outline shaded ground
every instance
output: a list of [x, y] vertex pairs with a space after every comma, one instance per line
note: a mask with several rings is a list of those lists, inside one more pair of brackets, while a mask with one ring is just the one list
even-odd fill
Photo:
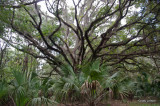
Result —
[[[96, 106], [160, 106], [160, 100], [157, 100], [157, 102], [147, 101], [141, 100], [143, 101], [139, 100], [127, 101], [123, 101], [123, 102], [120, 100], [110, 100], [110, 101], [97, 104]], [[90, 106], [88, 104], [84, 103], [75, 103], [73, 104], [64, 104], [52, 105], [54, 104], [48, 106]], [[7, 104], [0, 104], [0, 106], [14, 106], [12, 101], [10, 100], [9, 99]], [[41, 106], [45, 106], [47, 105], [43, 105]]]
[[[160, 106], [160, 103], [154, 103], [140, 102], [136, 100], [134, 101], [126, 101], [126, 103], [123, 102], [119, 100], [113, 100], [111, 101], [107, 102], [109, 103], [100, 103], [95, 106]], [[68, 104], [66, 105], [62, 104], [57, 105], [59, 106], [89, 106], [87, 104], [83, 103], [84, 104], [80, 103], [76, 103], [78, 104]]]

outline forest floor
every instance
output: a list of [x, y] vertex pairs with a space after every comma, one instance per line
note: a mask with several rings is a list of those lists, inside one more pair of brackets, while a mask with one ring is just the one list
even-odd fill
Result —
[[[160, 103], [159, 102], [155, 102], [149, 101], [151, 102], [143, 101], [139, 101], [135, 100], [131, 101], [127, 101], [123, 102], [119, 100], [113, 100], [106, 102], [97, 104], [96, 106], [160, 106]], [[88, 104], [84, 103], [78, 103], [74, 104], [60, 104], [57, 106], [88, 106]]]
[[[142, 100], [137, 100], [129, 101], [125, 100], [127, 101], [117, 100], [110, 100], [106, 102], [102, 102], [96, 105], [97, 106], [160, 106], [160, 100], [155, 100], [157, 101], [153, 100], [149, 100], [141, 99]], [[74, 104], [68, 103], [70, 104], [66, 103], [68, 104], [60, 104], [56, 105], [50, 104], [48, 106], [90, 106], [86, 103], [72, 103]], [[13, 106], [14, 106], [12, 102], [13, 101], [10, 101], [6, 104], [2, 106]], [[47, 105], [40, 105], [42, 106], [46, 106]], [[3, 105], [0, 105], [1, 106]]]

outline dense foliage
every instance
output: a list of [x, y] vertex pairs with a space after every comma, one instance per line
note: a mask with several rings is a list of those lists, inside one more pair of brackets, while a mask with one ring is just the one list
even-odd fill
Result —
[[38, 105], [55, 105], [59, 103], [67, 104], [80, 102], [84, 102], [91, 106], [94, 106], [103, 100], [117, 99], [126, 100], [138, 99], [144, 97], [151, 97], [160, 98], [160, 60], [160, 11], [160, 2], [155, 0], [83, 0], [1, 0], [0, 3], [0, 105], [11, 104], [15, 106]]

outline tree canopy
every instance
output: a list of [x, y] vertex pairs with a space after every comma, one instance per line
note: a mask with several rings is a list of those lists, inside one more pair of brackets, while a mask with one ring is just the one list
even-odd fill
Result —
[[[59, 74], [59, 68], [63, 64], [67, 64], [71, 66], [75, 73], [81, 71], [82, 67], [86, 64], [93, 61], [98, 60], [103, 64], [110, 66], [115, 66], [115, 68], [123, 68], [127, 70], [126, 66], [123, 64], [127, 64], [139, 67], [140, 59], [142, 57], [147, 57], [154, 60], [155, 65], [157, 60], [156, 60], [160, 50], [160, 4], [158, 1], [132, 0], [1, 0], [0, 5], [0, 24], [2, 24], [0, 27], [0, 38], [11, 45], [13, 47], [19, 50], [29, 54], [37, 58], [46, 59], [49, 64], [53, 67], [55, 71]], [[47, 8], [47, 11], [44, 11], [42, 7]], [[45, 5], [40, 5], [41, 2]]]

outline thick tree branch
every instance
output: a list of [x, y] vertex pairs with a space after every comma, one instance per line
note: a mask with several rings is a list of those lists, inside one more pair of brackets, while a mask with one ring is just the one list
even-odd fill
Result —
[[12, 5], [4, 4], [0, 4], [0, 6], [7, 8], [20, 8], [25, 6], [34, 4], [45, 0], [34, 0], [31, 2], [17, 5]]

